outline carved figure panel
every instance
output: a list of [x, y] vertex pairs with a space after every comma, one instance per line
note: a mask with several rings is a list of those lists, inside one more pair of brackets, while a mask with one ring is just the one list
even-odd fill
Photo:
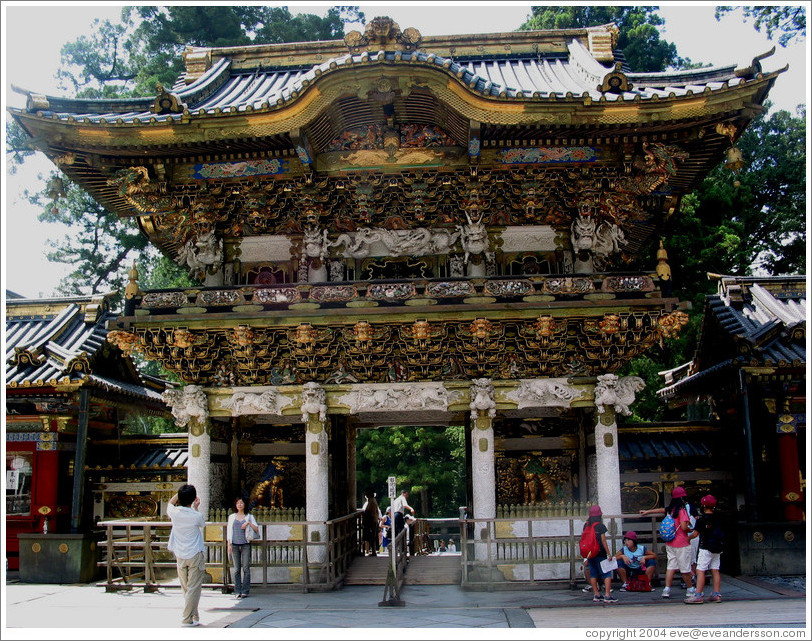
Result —
[[176, 423], [180, 427], [184, 427], [189, 424], [192, 419], [196, 419], [198, 423], [202, 425], [208, 417], [208, 413], [207, 398], [201, 387], [196, 385], [187, 385], [182, 390], [172, 389], [166, 390], [162, 395], [165, 402], [171, 407], [171, 411]]
[[534, 451], [515, 456], [498, 456], [496, 462], [497, 504], [504, 505], [524, 504], [529, 505], [536, 504], [570, 502], [573, 498], [573, 487], [577, 485], [577, 478], [573, 470], [573, 458], [567, 455], [557, 456], [545, 456], [540, 452]]

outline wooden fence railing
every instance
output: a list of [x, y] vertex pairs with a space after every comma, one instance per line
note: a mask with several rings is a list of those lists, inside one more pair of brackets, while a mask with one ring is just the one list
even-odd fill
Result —
[[[325, 522], [300, 521], [282, 522], [260, 522], [260, 537], [251, 544], [251, 584], [283, 586], [309, 591], [334, 589], [342, 580], [352, 559], [361, 549], [361, 532], [360, 514], [356, 513]], [[137, 588], [149, 592], [168, 587], [179, 587], [174, 556], [166, 548], [172, 523], [165, 521], [136, 521], [112, 520], [99, 523], [106, 532], [105, 540], [100, 543], [102, 558], [98, 565], [106, 569], [106, 580], [98, 584], [108, 591]], [[227, 552], [226, 522], [208, 522], [205, 527], [206, 567], [211, 579], [205, 587], [220, 588], [226, 593], [232, 589], [230, 563]]]
[[[472, 588], [493, 588], [546, 583], [568, 583], [573, 588], [577, 580], [583, 576], [583, 560], [579, 551], [579, 542], [585, 518], [564, 515], [551, 517], [530, 516], [519, 518], [469, 519], [460, 521], [462, 576], [462, 586]], [[603, 515], [603, 522], [608, 527], [607, 540], [613, 554], [620, 549], [624, 532], [631, 529], [637, 532], [639, 542], [664, 557], [664, 545], [658, 541], [658, 517], [641, 517], [635, 514], [620, 515]]]

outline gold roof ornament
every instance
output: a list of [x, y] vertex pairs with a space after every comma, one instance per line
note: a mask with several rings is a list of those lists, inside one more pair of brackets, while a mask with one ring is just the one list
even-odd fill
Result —
[[661, 238], [659, 245], [659, 249], [657, 251], [657, 260], [656, 273], [661, 280], [671, 280], [671, 270], [668, 261], [668, 255]]
[[63, 180], [58, 176], [52, 176], [47, 183], [47, 195], [51, 200], [56, 201], [60, 198], [67, 196]]
[[131, 299], [140, 294], [140, 287], [138, 283], [139, 274], [135, 260], [132, 265], [128, 272], [128, 277], [129, 281], [125, 288], [125, 299]]
[[[725, 136], [730, 140], [731, 146], [726, 151], [726, 155], [725, 168], [731, 170], [736, 174], [746, 165], [743, 155], [740, 149], [733, 143], [738, 131], [737, 127], [731, 123], [717, 123], [715, 129], [718, 134]], [[733, 183], [736, 188], [741, 187], [741, 182], [736, 178]]]
[[150, 110], [153, 113], [160, 115], [173, 113], [174, 114], [183, 113], [186, 106], [180, 99], [177, 94], [168, 92], [159, 82], [156, 87], [158, 93]]
[[737, 173], [746, 165], [741, 151], [738, 147], [734, 146], [727, 149], [726, 156], [725, 168], [729, 169]]
[[399, 25], [389, 17], [381, 16], [375, 18], [367, 24], [363, 34], [356, 30], [351, 31], [345, 35], [344, 41], [351, 53], [356, 53], [365, 48], [375, 47], [385, 51], [401, 48], [409, 51], [417, 49], [422, 41], [422, 34], [416, 29], [411, 27], [401, 31]]

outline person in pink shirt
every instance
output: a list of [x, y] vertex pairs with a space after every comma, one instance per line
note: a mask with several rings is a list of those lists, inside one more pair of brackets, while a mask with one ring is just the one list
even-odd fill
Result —
[[672, 491], [672, 500], [666, 509], [658, 508], [650, 510], [641, 511], [641, 516], [659, 512], [672, 515], [676, 525], [675, 539], [666, 543], [666, 553], [667, 559], [665, 583], [662, 593], [662, 598], [671, 598], [671, 587], [674, 575], [678, 570], [681, 574], [687, 588], [687, 597], [692, 595], [697, 591], [692, 585], [692, 549], [688, 536], [691, 530], [690, 525], [690, 517], [685, 506], [686, 490], [682, 487], [677, 485]]

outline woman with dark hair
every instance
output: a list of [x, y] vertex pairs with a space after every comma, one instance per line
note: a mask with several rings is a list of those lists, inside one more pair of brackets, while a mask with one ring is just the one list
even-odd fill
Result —
[[675, 535], [671, 541], [666, 541], [666, 551], [667, 561], [665, 583], [662, 593], [662, 598], [670, 598], [672, 581], [675, 573], [679, 571], [687, 588], [687, 597], [693, 595], [696, 591], [692, 584], [692, 550], [688, 535], [691, 530], [690, 524], [691, 520], [686, 507], [685, 499], [687, 495], [686, 490], [681, 486], [675, 486], [671, 494], [672, 498], [667, 508], [657, 508], [639, 511], [641, 515], [663, 513], [672, 517], [675, 525]]
[[234, 573], [235, 597], [239, 599], [249, 596], [251, 580], [250, 572], [251, 556], [251, 542], [259, 535], [259, 528], [255, 519], [247, 510], [244, 498], [238, 497], [234, 502], [235, 512], [229, 515], [227, 526], [227, 541], [228, 553], [234, 561]]
[[379, 539], [378, 532], [381, 519], [381, 513], [375, 497], [375, 494], [370, 488], [365, 491], [366, 502], [362, 508], [362, 534], [365, 550], [370, 556], [377, 556], [377, 552], [379, 545]]

